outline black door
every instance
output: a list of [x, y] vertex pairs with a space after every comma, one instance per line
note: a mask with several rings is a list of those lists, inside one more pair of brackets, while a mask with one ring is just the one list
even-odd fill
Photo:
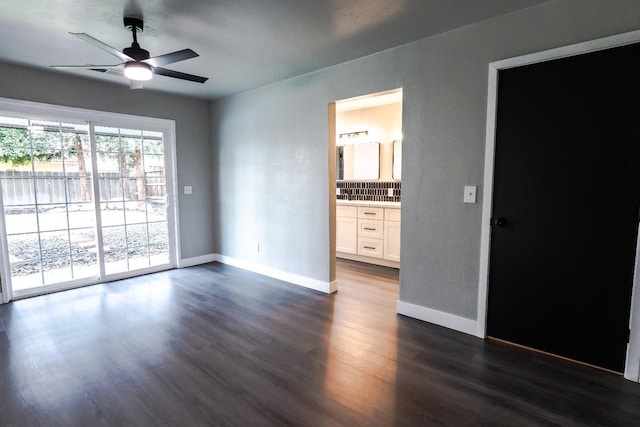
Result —
[[488, 303], [487, 335], [619, 372], [624, 371], [640, 202], [640, 46], [638, 44], [500, 71], [499, 79]]

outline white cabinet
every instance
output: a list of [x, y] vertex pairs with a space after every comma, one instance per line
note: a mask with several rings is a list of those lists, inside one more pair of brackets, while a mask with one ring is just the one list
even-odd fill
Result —
[[400, 209], [385, 208], [384, 233], [384, 259], [392, 261], [400, 262], [400, 232], [401, 228], [400, 215]]
[[336, 215], [336, 251], [351, 254], [357, 254], [357, 236], [358, 232], [357, 215], [357, 207], [353, 206], [337, 206]]
[[377, 206], [338, 205], [336, 213], [336, 251], [338, 257], [399, 268], [400, 256], [400, 231], [401, 225], [400, 208], [389, 208]]

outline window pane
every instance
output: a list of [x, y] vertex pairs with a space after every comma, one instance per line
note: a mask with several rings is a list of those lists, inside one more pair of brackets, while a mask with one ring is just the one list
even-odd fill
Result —
[[127, 245], [129, 248], [133, 247], [148, 246], [147, 224], [137, 224], [135, 225], [127, 225], [126, 229], [127, 239]]
[[103, 240], [106, 257], [109, 258], [109, 254], [124, 250], [126, 254], [126, 235], [124, 226], [113, 226], [111, 227], [103, 227]]
[[110, 202], [108, 203], [101, 203], [101, 219], [103, 227], [108, 227], [116, 225], [125, 225], [124, 202]]
[[70, 229], [76, 229], [89, 228], [93, 230], [93, 227], [95, 227], [95, 216], [92, 204], [86, 203], [88, 204], [76, 204], [68, 206], [69, 226]]
[[36, 233], [38, 230], [37, 215], [33, 206], [28, 207], [16, 208], [5, 208], [5, 224], [7, 235], [16, 235], [28, 233]]
[[167, 222], [157, 222], [148, 224], [149, 236], [149, 240], [150, 244], [154, 244], [156, 245], [161, 244], [165, 244], [168, 240], [168, 226]]
[[143, 152], [146, 154], [164, 154], [164, 142], [162, 139], [162, 135], [160, 135], [160, 139], [149, 139], [145, 138], [143, 142]]
[[144, 202], [125, 202], [125, 216], [127, 224], [138, 224], [147, 222], [146, 207]]
[[64, 205], [59, 206], [56, 205], [52, 206], [39, 206], [38, 211], [38, 219], [40, 231], [66, 230], [68, 227], [67, 211]]
[[19, 171], [0, 171], [0, 184], [2, 187], [3, 197], [3, 201], [5, 208], [22, 205], [30, 205], [35, 204], [34, 182], [31, 176], [33, 175], [29, 172]]

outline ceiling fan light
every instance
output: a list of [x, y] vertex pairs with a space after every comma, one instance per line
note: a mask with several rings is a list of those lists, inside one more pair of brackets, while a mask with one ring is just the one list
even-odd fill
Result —
[[139, 81], [144, 81], [152, 79], [153, 74], [151, 66], [145, 63], [139, 62], [134, 62], [132, 61], [125, 64], [124, 75], [128, 78], [132, 80]]

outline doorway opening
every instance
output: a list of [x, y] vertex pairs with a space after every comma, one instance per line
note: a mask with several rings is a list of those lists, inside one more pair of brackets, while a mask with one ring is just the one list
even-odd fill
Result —
[[331, 255], [333, 267], [332, 280], [336, 277], [335, 269], [348, 266], [351, 271], [361, 269], [369, 275], [378, 274], [382, 277], [397, 277], [400, 265], [401, 202], [402, 147], [402, 88], [337, 101], [329, 107], [330, 126], [330, 211], [333, 224], [331, 228]]

